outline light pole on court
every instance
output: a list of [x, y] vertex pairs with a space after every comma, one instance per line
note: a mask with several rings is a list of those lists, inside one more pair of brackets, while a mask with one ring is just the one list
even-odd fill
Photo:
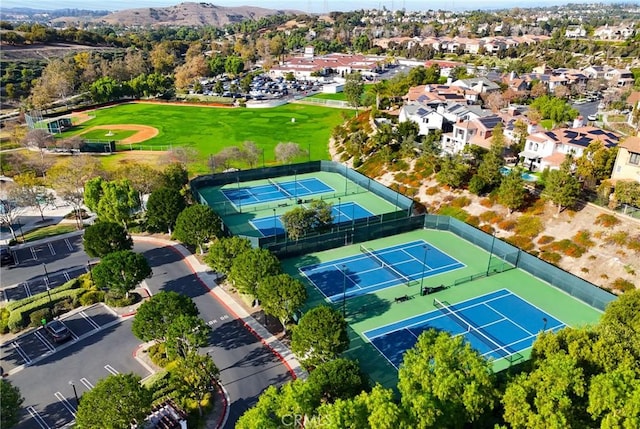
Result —
[[343, 287], [342, 306], [342, 310], [343, 318], [346, 318], [346, 265], [343, 264], [341, 267], [342, 268], [343, 278]]
[[546, 317], [544, 317], [542, 318], [543, 324], [543, 330], [541, 331], [545, 332], [546, 330], [547, 323], [548, 321]]
[[276, 210], [277, 209], [273, 208], [273, 227], [274, 231], [273, 232], [274, 236], [274, 240], [278, 241], [277, 240], [277, 223]]
[[341, 197], [338, 197], [338, 219], [337, 223], [338, 225], [338, 229], [339, 231], [339, 226], [341, 219]]
[[73, 380], [70, 380], [69, 383], [72, 386], [74, 394], [76, 401], [77, 407], [79, 407], [79, 398], [77, 392], [76, 387]]
[[428, 247], [425, 245], [423, 245], [424, 253], [423, 260], [422, 275], [421, 279], [420, 288], [421, 294], [423, 290], [424, 278], [425, 272]]

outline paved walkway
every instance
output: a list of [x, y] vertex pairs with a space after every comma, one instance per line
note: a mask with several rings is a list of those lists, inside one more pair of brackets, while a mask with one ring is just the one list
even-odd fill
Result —
[[217, 284], [217, 275], [207, 266], [202, 263], [182, 245], [173, 241], [151, 237], [133, 236], [134, 241], [147, 242], [165, 246], [170, 246], [176, 251], [182, 255], [188, 265], [204, 286], [208, 288], [211, 295], [228, 308], [231, 313], [243, 322], [245, 326], [252, 332], [268, 347], [278, 356], [296, 378], [307, 378], [307, 373], [301, 366], [291, 351], [262, 325], [253, 318], [242, 306]]

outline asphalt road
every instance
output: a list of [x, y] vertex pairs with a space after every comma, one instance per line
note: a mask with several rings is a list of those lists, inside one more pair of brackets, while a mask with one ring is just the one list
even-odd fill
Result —
[[210, 345], [201, 351], [210, 354], [220, 370], [220, 379], [230, 398], [230, 413], [225, 428], [233, 428], [237, 420], [245, 411], [256, 403], [259, 395], [270, 385], [280, 385], [290, 380], [291, 376], [283, 363], [254, 335], [247, 330], [241, 321], [234, 319], [225, 306], [220, 303], [196, 277], [178, 253], [167, 247], [157, 248], [147, 243], [135, 243], [134, 251], [143, 252], [153, 269], [153, 277], [145, 281], [152, 294], [162, 291], [174, 291], [191, 297], [197, 305], [201, 316], [211, 327]]

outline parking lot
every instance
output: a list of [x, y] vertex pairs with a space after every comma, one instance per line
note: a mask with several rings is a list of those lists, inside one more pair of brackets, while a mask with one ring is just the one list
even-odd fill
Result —
[[80, 311], [69, 313], [59, 319], [71, 333], [71, 338], [66, 342], [57, 344], [48, 336], [43, 327], [39, 327], [10, 341], [0, 345], [1, 361], [5, 373], [9, 373], [23, 366], [30, 366], [36, 361], [56, 352], [57, 350], [93, 334], [118, 321], [118, 316], [111, 310], [103, 304], [99, 303]]

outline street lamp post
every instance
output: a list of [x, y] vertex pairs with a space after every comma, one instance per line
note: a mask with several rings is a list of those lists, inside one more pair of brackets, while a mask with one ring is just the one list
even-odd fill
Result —
[[69, 384], [72, 386], [74, 394], [76, 401], [77, 407], [79, 407], [79, 398], [77, 392], [76, 387], [72, 379], [71, 381], [70, 379]]
[[342, 304], [342, 308], [343, 318], [346, 318], [346, 265], [343, 264], [341, 267], [342, 268], [343, 278], [343, 289]]
[[45, 283], [49, 301], [50, 307], [50, 309], [53, 313], [53, 305], [51, 296], [50, 291], [50, 283], [48, 273], [46, 266], [43, 262], [43, 266], [45, 274]]
[[90, 279], [93, 285], [94, 281], [92, 273], [92, 267], [91, 262], [89, 259], [87, 263], [88, 269], [88, 271], [90, 275]]
[[277, 209], [273, 208], [273, 226], [274, 232], [273, 230], [274, 240], [277, 240], [277, 223], [276, 210]]
[[339, 226], [341, 219], [341, 197], [338, 197], [338, 219], [337, 223], [338, 225], [338, 229], [339, 231]]
[[422, 271], [422, 275], [421, 279], [420, 288], [421, 293], [423, 292], [424, 276], [426, 267], [426, 263], [428, 247], [425, 245], [423, 245], [424, 253], [423, 260], [422, 265], [423, 263]]

